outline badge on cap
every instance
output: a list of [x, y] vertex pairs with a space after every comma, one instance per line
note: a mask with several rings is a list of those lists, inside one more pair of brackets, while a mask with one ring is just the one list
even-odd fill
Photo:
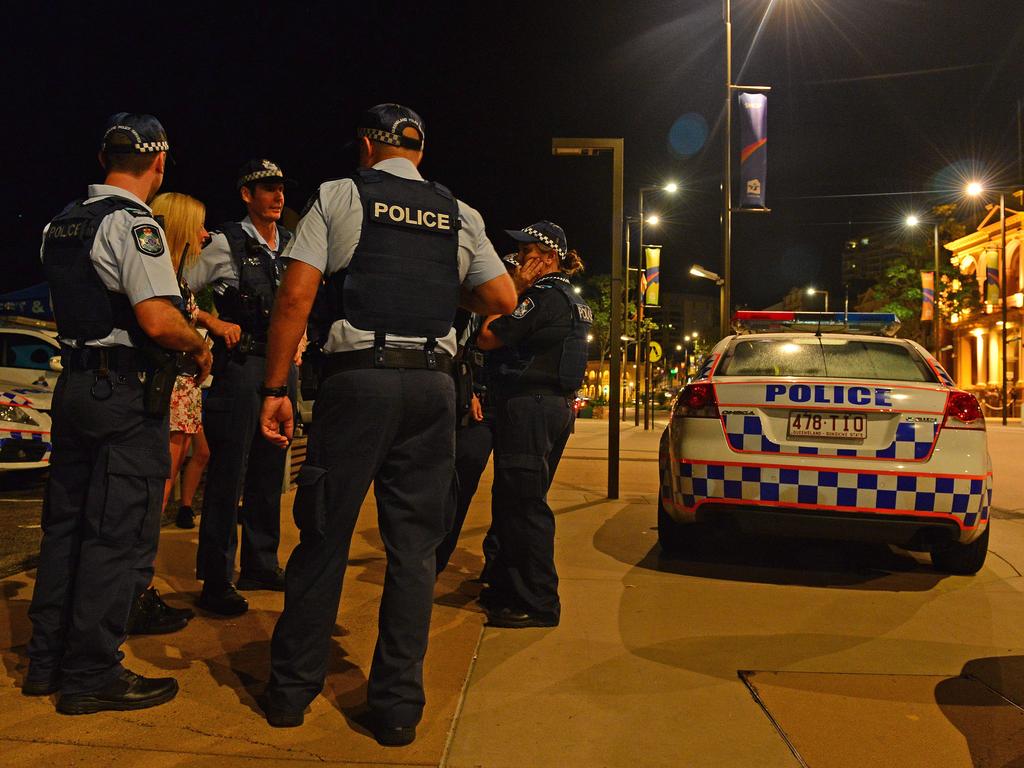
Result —
[[535, 304], [532, 298], [527, 298], [513, 311], [512, 316], [517, 319], [521, 319], [535, 307]]
[[132, 234], [138, 250], [143, 253], [150, 256], [157, 257], [162, 256], [165, 250], [162, 236], [159, 230], [155, 225], [149, 224], [140, 224], [132, 227]]

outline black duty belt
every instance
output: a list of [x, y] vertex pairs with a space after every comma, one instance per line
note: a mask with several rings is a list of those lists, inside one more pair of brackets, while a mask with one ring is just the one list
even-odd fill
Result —
[[356, 351], [326, 354], [322, 374], [324, 378], [343, 371], [370, 369], [414, 369], [435, 370], [451, 374], [453, 367], [452, 357], [447, 352], [435, 351], [429, 353], [421, 349], [399, 349], [387, 348], [379, 349], [370, 348]]
[[154, 368], [153, 364], [149, 362], [141, 351], [135, 348], [123, 346], [74, 348], [66, 346], [61, 346], [61, 364], [66, 369], [80, 371], [90, 371], [106, 369], [125, 373], [129, 372], [148, 371]]

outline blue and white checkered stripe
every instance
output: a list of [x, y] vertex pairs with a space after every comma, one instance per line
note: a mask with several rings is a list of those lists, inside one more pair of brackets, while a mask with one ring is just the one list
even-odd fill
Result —
[[0, 446], [27, 441], [40, 442], [45, 445], [45, 451], [39, 461], [49, 461], [52, 450], [52, 444], [49, 440], [49, 433], [27, 433], [16, 431], [8, 431], [4, 430], [0, 435], [8, 435], [0, 438]]
[[921, 461], [927, 459], [931, 452], [938, 428], [937, 422], [901, 422], [898, 426], [893, 443], [881, 450], [868, 450], [830, 446], [802, 446], [776, 443], [765, 436], [760, 417], [753, 415], [725, 414], [724, 419], [726, 433], [730, 446], [736, 451], [801, 455], [813, 455], [881, 459], [892, 459], [906, 461]]
[[0, 404], [7, 404], [21, 406], [31, 406], [31, 400], [23, 395], [12, 392], [6, 391], [4, 392], [0, 392]]
[[[705, 500], [739, 500], [747, 502], [767, 502], [786, 506], [847, 509], [854, 511], [922, 512], [954, 515], [967, 529], [987, 519], [991, 493], [989, 477], [928, 476], [771, 467], [725, 464], [680, 462], [675, 499], [690, 510]], [[662, 496], [672, 498], [671, 478], [662, 478]]]

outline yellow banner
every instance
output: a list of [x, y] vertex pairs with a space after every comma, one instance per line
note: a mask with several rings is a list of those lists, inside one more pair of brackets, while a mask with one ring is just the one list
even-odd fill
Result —
[[645, 272], [646, 279], [645, 302], [646, 306], [659, 307], [660, 262], [660, 258], [661, 246], [645, 246], [646, 269]]

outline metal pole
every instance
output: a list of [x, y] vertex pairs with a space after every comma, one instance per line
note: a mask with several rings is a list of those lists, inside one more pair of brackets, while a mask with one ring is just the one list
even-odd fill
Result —
[[646, 367], [645, 390], [646, 395], [644, 407], [644, 412], [645, 430], [653, 429], [653, 404], [652, 400], [653, 380], [653, 367], [650, 359], [651, 341], [651, 332], [647, 331], [645, 348], [646, 354]]
[[941, 364], [941, 316], [939, 310], [940, 276], [940, 262], [939, 229], [937, 221], [933, 229], [934, 251], [933, 319], [934, 335], [933, 343], [935, 359]]
[[609, 423], [608, 450], [608, 499], [619, 499], [619, 484], [620, 436], [617, 419], [620, 407], [621, 369], [617, 364], [622, 332], [620, 320], [622, 308], [618, 305], [622, 299], [622, 276], [619, 272], [622, 263], [623, 221], [624, 214], [623, 205], [624, 139], [609, 139], [613, 155], [612, 211], [612, 308], [611, 332], [616, 347], [615, 363], [612, 377], [615, 381], [615, 388], [611, 405], [612, 411]]
[[643, 318], [643, 297], [641, 288], [642, 284], [640, 276], [644, 261], [643, 239], [644, 235], [644, 191], [641, 187], [639, 191], [638, 243], [637, 274], [637, 293], [635, 339], [635, 372], [634, 379], [635, 383], [634, 402], [635, 409], [634, 416], [634, 426], [639, 426], [640, 402], [641, 342], [641, 325]]
[[829, 308], [829, 293], [827, 290], [823, 292], [825, 297], [824, 300], [824, 312], [828, 314]]
[[729, 333], [729, 307], [731, 303], [731, 129], [732, 56], [731, 0], [724, 0], [725, 39], [725, 95], [724, 118], [722, 199], [722, 240], [723, 274], [722, 306], [720, 308], [720, 331], [723, 338]]
[[1002, 425], [1006, 427], [1008, 416], [1008, 384], [1007, 361], [1007, 312], [1006, 239], [1005, 204], [1005, 192], [1000, 192], [1000, 230], [1001, 246], [1000, 251], [1002, 331], [1001, 335], [1002, 353]]
[[623, 346], [621, 342], [623, 285], [622, 265], [623, 261], [623, 190], [624, 140], [620, 138], [552, 138], [552, 152], [556, 155], [588, 156], [610, 151], [612, 155], [613, 173], [612, 188], [611, 313], [610, 322], [610, 379], [608, 450], [608, 499], [617, 499], [619, 495], [620, 432], [618, 422], [621, 404], [622, 370], [620, 362]]
[[[625, 222], [625, 237], [626, 243], [625, 266], [625, 279], [624, 298], [621, 302], [622, 306], [622, 323], [623, 333], [620, 335], [627, 335], [624, 329], [628, 328], [628, 303], [630, 291], [630, 284], [629, 280], [631, 256], [631, 249], [629, 219], [627, 218]], [[624, 350], [622, 357], [623, 370], [628, 371], [628, 341], [626, 342], [620, 342]], [[622, 408], [621, 421], [625, 423], [626, 419], [625, 408]]]

